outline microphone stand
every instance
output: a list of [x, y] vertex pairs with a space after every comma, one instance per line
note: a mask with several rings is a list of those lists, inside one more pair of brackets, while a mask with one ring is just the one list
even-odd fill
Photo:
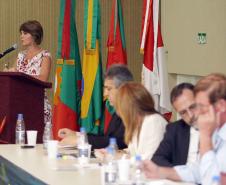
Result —
[[[9, 62], [7, 62], [4, 64], [4, 68], [3, 71], [8, 71], [9, 67]], [[0, 53], [0, 60], [3, 56], [4, 58], [4, 53]]]

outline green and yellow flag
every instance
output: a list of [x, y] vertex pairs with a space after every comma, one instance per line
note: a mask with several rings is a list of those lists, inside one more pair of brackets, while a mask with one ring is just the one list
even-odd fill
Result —
[[82, 69], [83, 75], [83, 92], [81, 106], [81, 125], [87, 129], [85, 130], [89, 133], [98, 134], [99, 132], [103, 111], [103, 96], [102, 87], [103, 83], [102, 78], [102, 68], [100, 48], [100, 7], [99, 0], [85, 0], [84, 25], [84, 40], [83, 63]]
[[74, 130], [78, 130], [79, 126], [80, 109], [81, 101], [81, 81], [82, 77], [80, 59], [78, 43], [75, 21], [75, 0], [60, 0], [60, 12], [58, 32], [58, 43], [57, 58], [55, 84], [54, 99], [53, 122], [53, 132], [54, 138], [57, 138], [57, 133], [60, 128], [69, 128]]

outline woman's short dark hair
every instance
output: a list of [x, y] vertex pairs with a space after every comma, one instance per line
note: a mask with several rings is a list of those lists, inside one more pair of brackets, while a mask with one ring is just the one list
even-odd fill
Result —
[[20, 27], [19, 31], [21, 32], [22, 31], [28, 33], [30, 33], [34, 39], [35, 43], [38, 45], [40, 45], [42, 41], [43, 35], [43, 29], [41, 25], [38, 21], [34, 20], [31, 20], [24, 22]]

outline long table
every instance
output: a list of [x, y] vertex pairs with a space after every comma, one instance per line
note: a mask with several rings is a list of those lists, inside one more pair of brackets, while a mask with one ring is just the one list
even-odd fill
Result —
[[[97, 185], [101, 185], [101, 171], [97, 164], [90, 168], [78, 169], [76, 166], [76, 159], [62, 159], [52, 160], [48, 158], [44, 149], [42, 145], [38, 145], [34, 148], [30, 149], [22, 149], [16, 145], [11, 144], [7, 145], [0, 145], [0, 184], [25, 185], [25, 184], [40, 185], [50, 184], [53, 185], [90, 185], [88, 184]], [[190, 184], [182, 183], [178, 183], [165, 180], [153, 181], [147, 184], [154, 185], [156, 184], [161, 185], [192, 185]], [[20, 181], [23, 183], [15, 183]], [[7, 180], [9, 181], [7, 184]]]
[[[63, 165], [64, 161], [65, 162], [72, 164], [76, 162], [73, 159], [69, 160], [61, 160], [63, 159], [54, 160], [48, 159], [45, 151], [42, 146], [43, 145], [38, 145], [34, 148], [30, 149], [21, 149], [18, 145], [0, 145], [0, 156], [18, 167], [37, 179], [41, 180], [33, 184], [38, 184], [43, 185], [41, 184], [62, 185], [70, 185], [74, 184], [79, 185], [86, 185], [90, 184], [95, 185], [100, 185], [101, 180], [100, 179], [100, 170], [88, 169], [81, 170], [77, 170], [68, 166], [68, 169], [62, 170], [58, 170], [54, 168], [56, 168]], [[0, 160], [1, 165], [2, 167], [2, 162], [7, 168], [8, 162]], [[22, 173], [14, 174], [16, 178], [20, 177]], [[28, 179], [28, 185], [30, 180]], [[23, 177], [27, 177], [26, 175]]]

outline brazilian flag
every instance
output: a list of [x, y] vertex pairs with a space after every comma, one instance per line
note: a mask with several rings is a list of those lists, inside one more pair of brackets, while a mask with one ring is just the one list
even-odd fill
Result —
[[101, 120], [103, 116], [103, 93], [102, 86], [103, 88], [102, 70], [102, 66], [100, 48], [100, 7], [99, 0], [84, 0], [85, 4], [84, 21], [84, 38], [83, 61], [82, 65], [83, 81], [83, 92], [81, 106], [81, 125], [86, 128], [86, 132], [94, 134], [98, 134], [101, 126]]

